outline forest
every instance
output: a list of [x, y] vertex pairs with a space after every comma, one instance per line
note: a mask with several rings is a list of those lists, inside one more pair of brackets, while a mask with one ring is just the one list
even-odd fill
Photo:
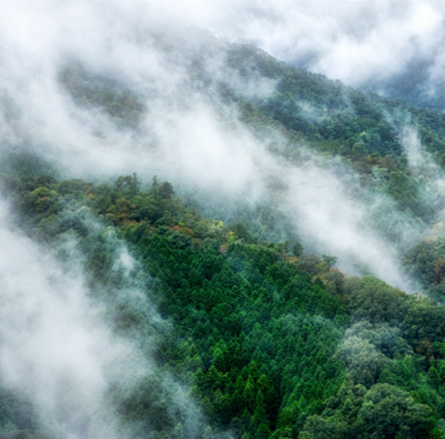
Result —
[[0, 439], [386, 439], [445, 438], [445, 114], [410, 96], [409, 103], [364, 91], [278, 60], [256, 46], [219, 39], [204, 32], [183, 29], [171, 34], [155, 29], [137, 34], [126, 47], [128, 56], [116, 67], [113, 57], [93, 61], [95, 39], [90, 56], [76, 58], [76, 43], [40, 85], [38, 68], [28, 88], [23, 81], [0, 94], [0, 238], [4, 247], [0, 257]]
[[[152, 323], [138, 306], [113, 300], [120, 288], [125, 288], [125, 273], [113, 270], [113, 260], [121, 239], [140, 262], [141, 270], [151, 276], [144, 281], [150, 302], [157, 307], [162, 317], [171, 321], [174, 328], [161, 335], [155, 348], [154, 358], [160, 368], [167, 369], [187, 385], [189, 394], [198, 404], [207, 425], [197, 437], [282, 438], [326, 438], [391, 437], [396, 438], [443, 437], [440, 419], [444, 416], [445, 332], [445, 306], [433, 298], [405, 294], [374, 277], [348, 277], [335, 268], [335, 256], [306, 254], [299, 242], [272, 243], [258, 240], [241, 221], [228, 226], [221, 221], [201, 217], [197, 211], [186, 207], [176, 196], [172, 185], [154, 177], [150, 189], [143, 190], [137, 175], [119, 177], [111, 184], [95, 184], [80, 180], [59, 180], [51, 176], [3, 178], [4, 190], [13, 200], [26, 233], [64, 257], [61, 242], [72, 239], [83, 256], [83, 269], [95, 300], [109, 302], [107, 314], [114, 331], [121, 336], [143, 337], [153, 331]], [[131, 396], [113, 395], [121, 422], [138, 425], [133, 437], [173, 438], [188, 437], [179, 409], [173, 417], [168, 396], [158, 397], [163, 391], [152, 377], [144, 377]], [[32, 412], [23, 413], [22, 402], [6, 392], [2, 399], [2, 425], [14, 425], [23, 432], [16, 437], [47, 437]], [[436, 286], [440, 275], [432, 276], [426, 263], [417, 266], [440, 299]], [[441, 251], [438, 243], [428, 250], [433, 258]], [[99, 229], [88, 226], [88, 221], [99, 221]]]

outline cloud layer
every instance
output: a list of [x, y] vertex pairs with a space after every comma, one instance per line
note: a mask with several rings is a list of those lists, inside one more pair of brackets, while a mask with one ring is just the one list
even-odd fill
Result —
[[[165, 368], [159, 367], [154, 359], [154, 353], [162, 335], [169, 332], [169, 323], [162, 319], [147, 298], [146, 280], [123, 244], [111, 232], [106, 234], [92, 218], [84, 217], [83, 224], [90, 226], [89, 241], [91, 246], [101, 231], [102, 245], [106, 244], [108, 255], [115, 261], [106, 276], [123, 279], [116, 288], [108, 287], [103, 293], [98, 285], [91, 287], [85, 270], [86, 260], [74, 235], [68, 232], [58, 237], [58, 243], [50, 248], [38, 245], [18, 230], [11, 222], [13, 217], [6, 202], [0, 201], [0, 239], [6, 251], [0, 252], [0, 386], [20, 396], [29, 406], [34, 414], [26, 413], [32, 420], [31, 425], [17, 426], [45, 431], [51, 437], [82, 439], [156, 437], [159, 421], [149, 417], [150, 401], [145, 401], [147, 412], [144, 426], [140, 421], [129, 421], [133, 416], [130, 409], [125, 409], [124, 401], [149, 383], [156, 394], [157, 411], [164, 410], [166, 421], [161, 427], [167, 431], [180, 423], [182, 432], [178, 437], [198, 437], [206, 426], [187, 388]], [[133, 310], [142, 313], [146, 321], [145, 330], [118, 333], [112, 329], [114, 314], [124, 305], [127, 313]], [[70, 215], [85, 215], [85, 209], [81, 210]]]
[[[211, 77], [226, 81], [235, 89], [262, 96], [273, 92], [275, 83], [256, 77], [246, 78], [225, 64], [224, 49], [228, 43], [190, 27], [195, 25], [230, 38], [254, 40], [273, 53], [294, 53], [296, 58], [309, 49], [318, 51], [315, 63], [320, 66], [331, 56], [337, 69], [344, 68], [333, 59], [352, 50], [339, 50], [347, 35], [351, 44], [369, 44], [372, 48], [382, 26], [389, 32], [393, 20], [400, 21], [408, 32], [423, 32], [433, 22], [435, 9], [428, 3], [380, 3], [370, 6], [353, 1], [336, 8], [326, 2], [291, 4], [283, 0], [270, 5], [260, 2], [220, 3], [178, 2], [173, 9], [169, 3], [133, 0], [130, 4], [114, 1], [66, 1], [38, 0], [30, 6], [23, 0], [6, 5], [0, 20], [0, 92], [3, 97], [1, 135], [3, 151], [30, 148], [54, 162], [64, 177], [106, 178], [136, 171], [144, 181], [150, 181], [153, 175], [169, 180], [182, 192], [212, 203], [222, 215], [230, 203], [241, 202], [251, 207], [259, 203], [274, 203], [290, 219], [308, 248], [333, 253], [339, 257], [339, 266], [351, 274], [356, 273], [359, 266], [402, 288], [409, 288], [397, 261], [395, 247], [397, 242], [387, 243], [369, 219], [383, 212], [388, 223], [395, 222], [392, 204], [383, 197], [371, 193], [359, 200], [350, 194], [361, 191], [358, 177], [343, 164], [341, 170], [329, 169], [325, 161], [301, 147], [300, 154], [307, 157], [298, 165], [285, 164], [270, 148], [284, 148], [287, 141], [277, 132], [269, 131], [259, 138], [240, 122], [238, 112], [212, 91]], [[401, 216], [397, 218], [412, 239], [419, 235], [410, 219]], [[418, 8], [423, 10], [425, 24], [411, 22]], [[116, 102], [128, 109], [128, 118], [108, 103]], [[270, 186], [277, 178], [284, 189], [278, 195]], [[380, 62], [384, 57], [374, 56], [378, 49], [370, 49], [371, 58]], [[350, 56], [349, 64], [359, 62], [356, 56]], [[364, 63], [372, 70], [364, 52]], [[353, 68], [359, 78], [364, 75]]]
[[419, 87], [426, 96], [441, 91], [436, 89], [436, 83], [440, 82], [445, 61], [443, 53], [445, 7], [441, 2], [434, 0], [381, 0], [370, 2], [359, 0], [347, 0], [334, 3], [328, 0], [304, 1], [281, 0], [273, 2], [246, 0], [238, 2], [212, 2], [211, 6], [205, 2], [194, 0], [183, 0], [172, 9], [168, 4], [147, 0], [150, 6], [180, 22], [185, 20], [194, 25], [210, 30], [218, 35], [238, 41], [252, 42], [280, 59], [309, 69], [354, 86], [372, 85], [385, 90], [392, 79], [405, 74], [405, 80], [411, 75], [417, 78]]
[[[275, 82], [256, 77], [247, 78], [227, 66], [223, 50], [229, 45], [225, 39], [253, 42], [282, 59], [358, 86], [374, 81], [378, 86], [405, 71], [413, 60], [423, 59], [426, 89], [431, 91], [443, 63], [440, 47], [444, 7], [433, 1], [345, 1], [341, 3], [280, 0], [272, 2], [246, 0], [235, 2], [188, 0], [179, 1], [55, 0], [18, 1], [3, 3], [0, 18], [0, 151], [3, 157], [11, 152], [30, 150], [51, 162], [62, 178], [78, 177], [99, 180], [136, 172], [147, 185], [155, 174], [172, 182], [180, 193], [213, 207], [222, 217], [234, 203], [247, 209], [270, 203], [282, 214], [310, 251], [338, 256], [338, 266], [349, 274], [372, 272], [398, 288], [412, 289], [400, 265], [397, 251], [419, 238], [424, 231], [409, 216], [398, 213], [392, 200], [362, 188], [358, 175], [340, 160], [329, 161], [297, 144], [298, 163], [286, 162], [275, 150], [285, 150], [288, 141], [277, 131], [267, 130], [259, 135], [241, 122], [238, 111], [214, 91], [211, 78], [230, 82], [232, 89], [257, 97], [274, 93]], [[0, 373], [4, 385], [27, 394], [38, 407], [39, 415], [63, 437], [83, 438], [87, 427], [91, 438], [121, 437], [126, 428], [116, 423], [115, 408], [108, 398], [110, 386], [131, 386], [140, 376], [158, 372], [161, 385], [177, 389], [178, 405], [190, 407], [189, 437], [193, 437], [193, 417], [197, 413], [179, 385], [167, 374], [154, 370], [149, 358], [129, 342], [114, 335], [104, 318], [103, 304], [93, 301], [74, 251], [70, 271], [13, 227], [6, 202], [0, 200], [0, 240], [7, 251], [0, 253], [2, 304], [0, 311]], [[404, 142], [412, 167], [429, 168], [431, 191], [444, 186], [441, 172], [424, 154], [414, 130], [405, 131]], [[123, 246], [115, 264], [130, 276], [134, 263]], [[387, 229], [401, 234], [392, 240], [385, 239]], [[160, 319], [152, 309], [150, 319]]]

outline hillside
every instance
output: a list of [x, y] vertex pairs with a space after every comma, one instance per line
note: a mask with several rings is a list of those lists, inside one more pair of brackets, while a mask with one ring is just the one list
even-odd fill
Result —
[[[258, 238], [275, 241], [300, 241], [313, 252], [335, 254], [342, 269], [349, 274], [375, 274], [395, 286], [411, 291], [428, 289], [430, 285], [419, 272], [412, 255], [417, 245], [430, 246], [440, 237], [445, 214], [443, 181], [445, 116], [441, 112], [413, 107], [403, 103], [360, 92], [319, 75], [285, 65], [253, 46], [226, 43], [209, 36], [187, 31], [181, 43], [162, 33], [149, 36], [163, 61], [181, 72], [173, 91], [143, 89], [141, 84], [129, 84], [105, 73], [97, 74], [78, 63], [64, 65], [57, 79], [77, 111], [85, 112], [93, 119], [92, 136], [87, 141], [88, 147], [78, 146], [74, 157], [64, 144], [44, 147], [19, 145], [26, 153], [12, 152], [2, 160], [5, 173], [34, 173], [29, 162], [34, 161], [52, 175], [110, 179], [117, 176], [116, 172], [137, 172], [144, 182], [155, 174], [179, 187], [180, 195], [204, 214], [232, 222], [242, 220]], [[375, 255], [384, 252], [388, 269], [381, 266]], [[333, 235], [342, 235], [346, 229], [349, 234], [347, 241], [334, 240]], [[311, 217], [318, 208], [323, 212], [315, 218]], [[27, 155], [35, 159], [21, 159]]]
[[56, 57], [34, 61], [39, 68], [11, 70], [1, 95], [0, 238], [5, 250], [0, 254], [1, 299], [0, 316], [0, 438], [195, 439], [445, 438], [445, 184], [445, 114], [357, 90], [308, 71], [286, 65], [256, 47], [222, 40], [192, 28], [167, 29], [155, 24], [149, 30], [135, 26], [133, 32], [109, 32], [102, 44], [70, 45]]
[[[146, 355], [152, 356], [160, 371], [168, 369], [188, 387], [188, 397], [196, 401], [206, 420], [194, 437], [241, 437], [245, 438], [292, 437], [388, 437], [389, 431], [408, 437], [442, 437], [440, 426], [444, 405], [443, 370], [445, 363], [443, 344], [445, 307], [425, 298], [409, 296], [372, 277], [348, 278], [330, 266], [336, 259], [326, 256], [321, 258], [303, 253], [300, 245], [294, 245], [293, 253], [285, 244], [272, 244], [258, 240], [240, 223], [227, 228], [222, 222], [203, 218], [195, 211], [185, 208], [175, 196], [171, 184], [155, 181], [149, 191], [142, 191], [136, 175], [118, 178], [113, 185], [94, 185], [81, 180], [61, 181], [46, 177], [13, 179], [6, 182], [26, 232], [64, 259], [67, 240], [76, 246], [92, 296], [108, 306], [107, 317], [117, 335], [134, 339], [155, 338], [157, 346], [144, 348]], [[124, 398], [112, 395], [122, 424], [139, 426], [129, 438], [149, 433], [151, 437], [191, 437], [187, 429], [181, 431], [181, 410], [173, 417], [170, 409], [152, 395], [159, 379], [156, 375], [143, 378], [134, 393]], [[164, 318], [171, 320], [173, 329], [159, 332], [159, 324], [152, 323], [149, 313], [130, 301], [115, 300], [121, 290], [133, 282], [124, 271], [115, 271], [114, 265], [121, 243], [125, 241], [139, 262], [138, 278], [148, 275], [145, 292]], [[40, 437], [45, 428], [30, 413], [24, 418], [11, 408], [10, 397], [3, 400], [4, 423], [29, 431], [29, 437]], [[98, 224], [93, 229], [86, 226], [86, 218]], [[174, 405], [175, 395], [167, 399]], [[169, 388], [156, 390], [160, 395]]]

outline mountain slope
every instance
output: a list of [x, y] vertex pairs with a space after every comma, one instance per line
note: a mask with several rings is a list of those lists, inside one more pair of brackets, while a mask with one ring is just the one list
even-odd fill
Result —
[[[196, 432], [196, 437], [205, 437], [225, 430], [235, 437], [369, 437], [376, 434], [388, 435], [389, 428], [407, 437], [443, 437], [438, 422], [443, 415], [443, 389], [440, 376], [444, 364], [443, 349], [445, 307], [426, 299], [408, 296], [374, 278], [348, 278], [330, 266], [334, 259], [301, 254], [297, 245], [293, 256], [283, 246], [260, 242], [239, 224], [230, 229], [218, 221], [201, 218], [197, 212], [186, 209], [174, 196], [171, 185], [156, 180], [149, 191], [141, 191], [136, 175], [118, 178], [113, 185], [95, 185], [82, 181], [61, 181], [43, 178], [14, 180], [8, 183], [22, 218], [27, 219], [27, 230], [39, 240], [56, 243], [68, 236], [79, 241], [80, 248], [87, 256], [84, 267], [92, 290], [110, 306], [114, 290], [122, 288], [125, 272], [110, 277], [111, 261], [116, 250], [95, 241], [104, 233], [99, 230], [92, 232], [84, 227], [85, 209], [102, 217], [102, 230], [115, 228], [141, 262], [141, 266], [153, 279], [147, 292], [164, 316], [172, 320], [176, 334], [158, 335], [157, 362], [174, 370], [192, 388], [191, 393], [212, 426]], [[155, 384], [146, 384], [117, 406], [124, 423], [143, 422], [152, 437], [190, 437], [176, 428], [173, 436], [166, 427], [170, 421], [166, 418], [151, 419], [150, 414], [154, 403], [144, 389]], [[146, 312], [117, 303], [111, 317], [116, 332], [144, 339], [150, 331]], [[172, 418], [172, 429], [180, 419]], [[79, 207], [73, 209], [74, 199]]]
[[0, 65], [2, 81], [0, 170], [4, 188], [0, 205], [0, 230], [7, 248], [0, 260], [4, 319], [0, 322], [1, 430], [3, 437], [180, 438], [289, 438], [444, 437], [444, 400], [445, 334], [443, 229], [444, 213], [444, 114], [357, 91], [319, 75], [287, 66], [252, 46], [230, 43], [192, 29], [139, 25], [109, 28], [103, 35], [87, 20], [88, 49], [76, 39], [38, 41], [52, 49], [47, 57], [37, 57], [28, 45], [15, 46], [9, 62]]

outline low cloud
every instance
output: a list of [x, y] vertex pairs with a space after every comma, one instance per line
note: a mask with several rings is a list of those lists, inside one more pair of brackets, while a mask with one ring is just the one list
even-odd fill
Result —
[[[364, 195], [357, 175], [342, 163], [340, 171], [329, 167], [328, 162], [300, 146], [292, 145], [304, 159], [298, 164], [287, 164], [275, 151], [285, 149], [288, 141], [277, 131], [266, 129], [259, 137], [241, 122], [238, 110], [223, 99], [217, 89], [224, 83], [237, 92], [247, 89], [250, 97], [262, 97], [273, 92], [275, 84], [254, 75], [250, 77], [227, 65], [224, 49], [230, 44], [189, 26], [197, 25], [225, 36], [244, 38], [260, 22], [270, 40], [262, 46], [273, 52], [273, 32], [292, 17], [307, 24], [292, 28], [309, 39], [310, 23], [321, 32], [315, 40], [328, 45], [342, 38], [340, 34], [333, 38], [351, 17], [362, 18], [365, 11], [372, 11], [364, 29], [359, 24], [350, 30], [358, 41], [366, 41], [383, 20], [402, 20], [410, 30], [413, 4], [409, 4], [399, 19], [401, 4], [394, 2], [388, 9], [380, 2], [378, 11], [358, 1], [338, 8], [337, 15], [333, 18], [334, 8], [324, 3], [315, 9], [307, 3], [298, 8], [283, 0], [267, 7], [260, 3], [243, 2], [223, 8], [223, 3], [196, 9], [188, 2], [181, 2], [171, 11], [157, 2], [111, 2], [105, 6], [101, 1], [54, 4], [49, 0], [39, 0], [28, 11], [23, 1], [8, 6], [2, 21], [0, 40], [5, 46], [0, 66], [1, 86], [9, 104], [2, 109], [3, 125], [7, 127], [2, 138], [3, 149], [30, 148], [51, 160], [64, 177], [105, 178], [136, 172], [146, 183], [155, 175], [172, 182], [180, 193], [213, 205], [217, 214], [223, 216], [232, 202], [252, 207], [260, 203], [273, 203], [289, 219], [309, 249], [319, 252], [329, 252], [339, 257], [339, 266], [349, 273], [372, 272], [398, 287], [409, 288], [397, 261], [397, 252], [402, 239], [387, 241], [383, 237], [381, 224], [398, 223], [412, 237], [419, 236], [409, 217], [394, 213], [394, 206], [385, 197], [369, 193]], [[243, 36], [236, 27], [243, 16], [248, 16]], [[283, 189], [278, 192], [271, 187], [270, 181], [279, 181]], [[225, 19], [235, 13], [239, 20], [231, 23]], [[16, 18], [24, 25], [23, 30], [12, 24]], [[295, 51], [304, 43], [296, 39]], [[382, 215], [388, 219], [376, 221], [371, 220]], [[326, 45], [326, 53], [335, 53]]]
[[442, 236], [445, 226], [445, 211], [444, 207], [445, 197], [445, 175], [443, 170], [436, 162], [430, 153], [427, 152], [422, 145], [418, 131], [414, 126], [409, 124], [404, 127], [401, 139], [404, 150], [408, 160], [408, 164], [415, 176], [420, 176], [422, 184], [422, 191], [420, 195], [423, 199], [425, 203], [432, 207], [434, 211], [434, 217], [430, 220], [433, 225], [430, 230], [427, 231], [426, 236], [434, 239]]
[[[218, 86], [226, 83], [232, 92], [260, 98], [274, 93], [275, 82], [245, 75], [227, 65], [224, 53], [229, 39], [253, 42], [282, 59], [357, 85], [378, 78], [385, 80], [403, 70], [417, 55], [431, 60], [427, 78], [433, 78], [442, 62], [437, 51], [443, 7], [434, 1], [399, 1], [366, 3], [354, 0], [337, 4], [319, 0], [314, 3], [282, 0], [270, 4], [248, 1], [207, 3], [197, 0], [175, 2], [141, 1], [72, 1], [38, 0], [32, 3], [20, 0], [4, 5], [0, 19], [0, 147], [4, 158], [12, 152], [31, 151], [51, 163], [62, 178], [76, 177], [99, 180], [136, 172], [146, 185], [156, 175], [173, 183], [180, 194], [210, 206], [223, 217], [235, 202], [247, 209], [269, 204], [281, 212], [309, 251], [338, 255], [338, 266], [349, 274], [372, 272], [396, 287], [411, 290], [411, 283], [399, 265], [399, 252], [425, 232], [408, 214], [400, 214], [391, 200], [362, 187], [358, 175], [339, 159], [330, 161], [298, 144], [291, 145], [299, 159], [290, 163], [280, 153], [290, 146], [279, 131], [263, 127], [260, 135], [241, 122], [239, 110], [222, 98]], [[0, 373], [4, 385], [26, 394], [38, 408], [39, 417], [63, 437], [84, 438], [86, 428], [92, 438], [125, 436], [127, 427], [120, 424], [108, 393], [112, 386], [132, 387], [142, 376], [154, 374], [163, 387], [174, 389], [179, 407], [189, 407], [187, 438], [196, 434], [192, 423], [200, 416], [175, 378], [157, 370], [148, 353], [114, 334], [104, 316], [103, 303], [93, 300], [74, 244], [69, 240], [64, 245], [72, 265], [67, 271], [56, 258], [21, 234], [12, 223], [6, 202], [0, 201], [0, 240], [6, 250], [0, 256], [2, 303], [0, 310]], [[413, 133], [407, 130], [404, 141], [413, 167], [430, 167], [436, 176]], [[136, 263], [122, 244], [115, 260], [117, 269], [131, 278]], [[137, 285], [119, 293], [128, 298], [129, 291], [139, 300], [143, 299]], [[150, 320], [164, 324], [148, 303], [144, 301]], [[305, 106], [308, 119], [321, 117], [315, 109]], [[441, 178], [431, 177], [432, 187], [442, 184]], [[12, 172], [2, 157], [3, 172]]]
[[381, 0], [370, 2], [359, 0], [349, 0], [333, 3], [327, 0], [303, 1], [280, 0], [272, 3], [248, 0], [237, 2], [214, 2], [210, 5], [199, 0], [183, 0], [171, 8], [168, 4], [147, 0], [150, 7], [178, 22], [186, 22], [210, 31], [228, 39], [253, 43], [281, 60], [342, 81], [353, 86], [372, 86], [374, 90], [398, 95], [397, 84], [393, 83], [394, 78], [402, 78], [417, 90], [418, 98], [426, 102], [434, 103], [443, 92], [443, 82], [441, 74], [445, 61], [441, 48], [443, 44], [445, 9], [443, 4], [436, 0]]
[[[0, 240], [7, 250], [0, 254], [0, 284], [2, 295], [0, 311], [0, 385], [26, 399], [34, 411], [36, 418], [32, 427], [45, 430], [58, 437], [78, 439], [87, 437], [93, 439], [127, 437], [141, 437], [139, 424], [126, 421], [121, 404], [149, 380], [154, 380], [158, 403], [175, 413], [175, 423], [181, 423], [184, 437], [198, 437], [206, 426], [202, 416], [189, 395], [189, 389], [181, 384], [170, 372], [159, 367], [153, 357], [159, 336], [157, 331], [167, 331], [169, 323], [162, 320], [148, 300], [134, 271], [136, 264], [126, 249], [111, 232], [108, 237], [102, 233], [111, 252], [115, 252], [115, 261], [109, 276], [120, 272], [124, 279], [123, 286], [113, 292], [107, 291], [106, 300], [98, 299], [102, 295], [90, 289], [83, 267], [85, 261], [74, 238], [67, 231], [67, 236], [61, 236], [57, 245], [50, 251], [36, 244], [10, 224], [13, 216], [3, 200], [0, 204]], [[112, 307], [121, 304], [144, 312], [148, 334], [132, 334], [131, 340], [123, 334], [118, 335], [111, 328], [109, 318]], [[144, 437], [154, 437], [155, 429], [144, 432]], [[56, 260], [54, 250], [63, 256]], [[90, 241], [96, 232], [91, 230]]]

